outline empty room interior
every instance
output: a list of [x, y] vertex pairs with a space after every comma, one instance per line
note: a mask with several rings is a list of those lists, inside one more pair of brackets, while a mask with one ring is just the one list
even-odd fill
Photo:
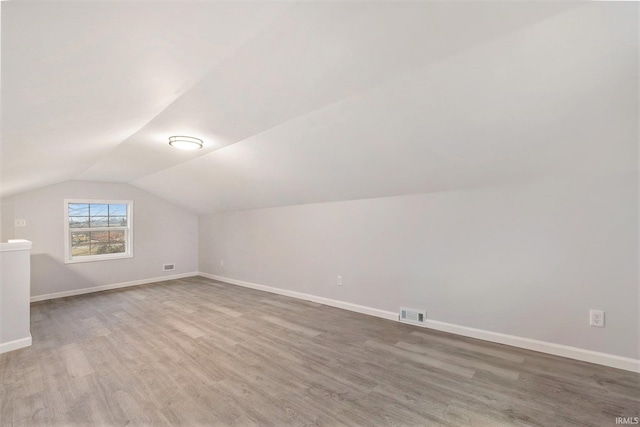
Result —
[[1, 1], [0, 276], [0, 426], [180, 425], [187, 426], [610, 426], [639, 424], [640, 411], [639, 4], [633, 2], [221, 1]]

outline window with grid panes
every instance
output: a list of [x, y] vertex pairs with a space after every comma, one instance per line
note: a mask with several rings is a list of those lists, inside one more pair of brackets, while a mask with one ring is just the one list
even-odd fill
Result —
[[76, 262], [106, 260], [132, 257], [132, 217], [133, 201], [91, 200], [65, 200], [65, 250], [67, 263]]

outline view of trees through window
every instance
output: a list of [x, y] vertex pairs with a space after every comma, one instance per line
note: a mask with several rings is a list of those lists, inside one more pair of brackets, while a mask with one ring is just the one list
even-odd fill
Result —
[[126, 253], [125, 243], [126, 239], [125, 235], [127, 224], [127, 204], [101, 204], [79, 203], [68, 203], [68, 210], [69, 227], [71, 234], [71, 248], [72, 256], [84, 256], [121, 253]]

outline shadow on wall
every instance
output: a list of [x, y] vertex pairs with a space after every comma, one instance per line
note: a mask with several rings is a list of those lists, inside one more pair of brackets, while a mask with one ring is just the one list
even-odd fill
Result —
[[14, 239], [14, 220], [15, 216], [14, 209], [14, 204], [0, 203], [0, 242], [5, 242], [10, 239]]
[[70, 269], [69, 266], [47, 254], [31, 254], [31, 297], [47, 294], [67, 291], [95, 286], [97, 285], [96, 281], [90, 277], [84, 276]]

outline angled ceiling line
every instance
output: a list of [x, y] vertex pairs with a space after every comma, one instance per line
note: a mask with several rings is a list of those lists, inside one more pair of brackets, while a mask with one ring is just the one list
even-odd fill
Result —
[[241, 144], [249, 142], [254, 139], [297, 121], [305, 119], [353, 100], [376, 92], [421, 72], [442, 62], [450, 60], [466, 53], [484, 46], [490, 45], [505, 36], [523, 31], [544, 21], [570, 10], [580, 5], [568, 5], [555, 13], [545, 16], [528, 23], [524, 26], [517, 26], [509, 27], [506, 31], [494, 34], [483, 40], [474, 39], [473, 44], [462, 46], [458, 49], [441, 56], [434, 58], [418, 67], [404, 70], [398, 75], [392, 75], [376, 83], [362, 88], [358, 91], [324, 104], [313, 109], [291, 117], [265, 128], [246, 137], [230, 143], [222, 147], [205, 152], [198, 156], [184, 160], [171, 166], [134, 179], [127, 182], [141, 189], [135, 182], [144, 180], [187, 164], [208, 158], [212, 158]]
[[[273, 22], [287, 12], [282, 12], [265, 23], [257, 28], [252, 35], [248, 37], [226, 56], [211, 66], [198, 77], [194, 79], [190, 85], [186, 87], [161, 109], [155, 113], [152, 117], [144, 122], [110, 150], [106, 155], [110, 154], [137, 134], [182, 98], [199, 86], [204, 79], [222, 65], [238, 51], [248, 44], [260, 34], [273, 24]], [[74, 175], [74, 180], [85, 172], [101, 161], [103, 156]], [[290, 6], [287, 10], [291, 10], [294, 6]]]
[[[115, 156], [118, 149], [124, 151], [116, 154], [122, 158], [125, 148], [135, 151], [133, 145], [126, 146], [135, 137], [153, 128], [154, 124], [174, 121], [181, 102], [186, 102], [203, 93], [211, 92], [207, 87], [211, 82], [222, 81], [237, 72], [238, 63], [254, 61], [255, 51], [263, 52], [272, 46], [274, 42], [282, 38], [289, 41], [307, 40], [308, 36], [315, 36], [318, 29], [325, 30], [328, 22], [335, 26], [337, 21], [347, 29], [354, 16], [364, 13], [366, 5], [356, 4], [346, 4], [341, 6], [338, 14], [335, 7], [324, 7], [319, 10], [323, 13], [308, 13], [318, 11], [303, 3], [296, 3], [277, 15], [236, 48], [227, 56], [212, 67], [179, 96], [136, 131], [111, 150], [111, 154]], [[173, 157], [170, 165], [139, 165], [136, 171], [130, 173], [130, 177], [118, 182], [130, 182], [169, 167], [175, 166], [218, 150], [227, 145], [241, 141], [252, 134], [237, 139], [233, 136], [224, 140], [224, 145], [216, 147], [217, 140], [212, 147], [211, 140], [206, 139], [206, 131], [188, 131], [206, 140], [204, 150], [191, 156]], [[87, 180], [101, 180], [100, 171], [109, 167], [108, 161], [114, 161], [107, 155], [91, 165], [75, 176], [76, 179]], [[303, 37], [290, 37], [291, 29], [286, 25], [293, 25], [295, 30], [303, 32]], [[145, 167], [154, 169], [148, 173], [143, 172]], [[140, 136], [149, 141], [148, 135]], [[295, 14], [303, 12], [302, 18]], [[265, 41], [272, 45], [263, 46]], [[169, 120], [164, 120], [163, 114], [167, 116]], [[179, 129], [173, 129], [169, 132], [177, 132]], [[281, 121], [268, 127], [276, 126]], [[309, 19], [313, 25], [309, 25]]]

